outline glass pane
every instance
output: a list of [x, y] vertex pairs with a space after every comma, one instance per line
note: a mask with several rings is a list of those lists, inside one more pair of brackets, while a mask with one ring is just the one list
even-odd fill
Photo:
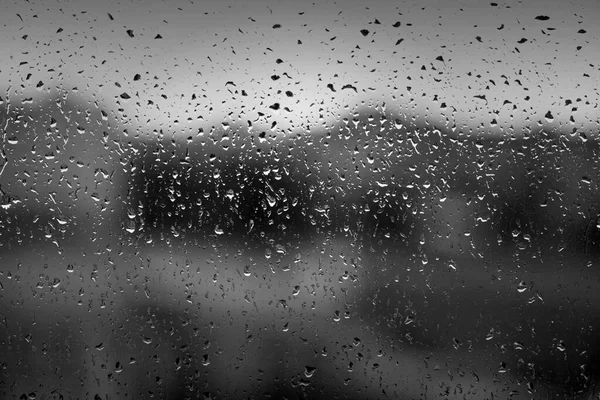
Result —
[[592, 1], [483, 3], [474, 1], [397, 3], [238, 1], [96, 2], [84, 1], [61, 3], [7, 1], [0, 4], [0, 39], [5, 56], [0, 71], [0, 399], [251, 398], [427, 398], [464, 399], [599, 398], [600, 363], [597, 334], [600, 324], [600, 242], [598, 108], [599, 35], [597, 6]]

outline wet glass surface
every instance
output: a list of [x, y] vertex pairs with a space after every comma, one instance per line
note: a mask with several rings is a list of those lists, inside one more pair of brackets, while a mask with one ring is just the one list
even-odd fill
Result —
[[132, 2], [84, 3], [9, 2], [0, 4], [0, 36], [5, 55], [0, 71], [0, 399], [39, 399], [213, 398], [598, 399], [600, 303], [600, 244], [598, 108], [598, 7], [594, 2], [506, 3], [449, 2], [442, 10], [434, 2], [395, 4], [258, 2]]

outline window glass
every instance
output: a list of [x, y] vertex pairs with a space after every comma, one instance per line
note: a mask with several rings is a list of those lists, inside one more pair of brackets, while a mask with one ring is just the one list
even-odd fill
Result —
[[32, 0], [0, 3], [0, 43], [4, 53], [0, 80], [0, 399], [127, 398], [430, 398], [463, 399], [599, 398], [600, 216], [598, 120], [600, 48], [597, 4], [593, 1], [561, 2], [376, 2], [206, 1], [39, 2]]

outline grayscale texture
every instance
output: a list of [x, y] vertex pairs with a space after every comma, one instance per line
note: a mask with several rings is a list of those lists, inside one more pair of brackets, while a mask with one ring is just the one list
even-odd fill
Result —
[[418, 1], [413, 2], [197, 1], [24, 1], [0, 1], [0, 399], [9, 399], [431, 399], [600, 399], [600, 140], [599, 134], [600, 6], [596, 1]]

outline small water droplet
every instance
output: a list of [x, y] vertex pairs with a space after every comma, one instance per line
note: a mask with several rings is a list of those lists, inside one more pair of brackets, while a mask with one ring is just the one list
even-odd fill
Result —
[[277, 244], [275, 249], [278, 254], [286, 254], [286, 250], [284, 246], [280, 244]]
[[501, 362], [501, 363], [498, 370], [499, 373], [506, 373], [507, 371], [506, 367], [506, 363], [505, 362]]
[[210, 365], [210, 361], [209, 356], [208, 354], [204, 354], [202, 357], [202, 364], [203, 366], [207, 366]]
[[515, 350], [523, 350], [523, 346], [524, 347], [523, 343], [517, 341], [516, 340], [513, 344]]
[[339, 322], [341, 319], [340, 315], [340, 311], [339, 310], [335, 310], [337, 311], [334, 311], [334, 318], [333, 318], [335, 322]]
[[311, 378], [317, 370], [317, 368], [309, 366], [305, 366], [305, 369], [304, 374], [307, 378]]
[[250, 265], [245, 265], [244, 268], [244, 270], [243, 274], [247, 277], [249, 277], [251, 274], [250, 267], [251, 269]]
[[125, 230], [129, 233], [134, 233], [136, 229], [136, 225], [135, 221], [130, 220], [126, 222], [126, 226]]
[[455, 338], [453, 338], [453, 340], [452, 338], [453, 346], [456, 350], [457, 349], [461, 346], [461, 343], [459, 339]]
[[528, 393], [531, 394], [533, 394], [534, 386], [532, 382], [527, 382], [527, 385], [526, 385]]
[[297, 296], [300, 292], [300, 286], [296, 285], [293, 290], [293, 296]]

